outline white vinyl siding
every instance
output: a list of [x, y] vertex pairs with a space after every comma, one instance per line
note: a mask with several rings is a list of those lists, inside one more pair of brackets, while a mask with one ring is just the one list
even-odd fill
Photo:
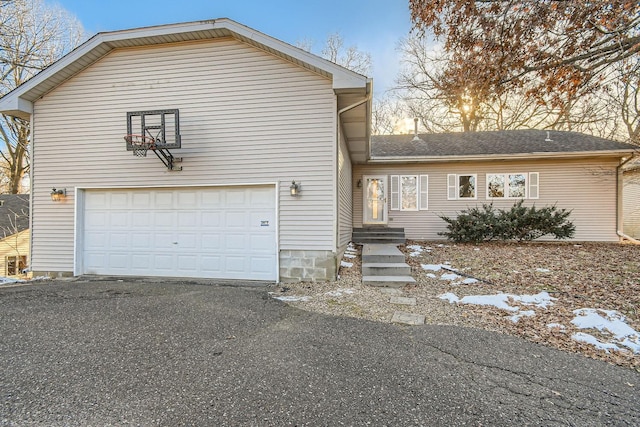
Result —
[[353, 210], [352, 199], [352, 169], [348, 149], [344, 140], [344, 136], [340, 132], [340, 141], [338, 153], [338, 229], [339, 233], [338, 240], [338, 248], [344, 248], [350, 242], [352, 234], [352, 214]]
[[[33, 269], [37, 271], [72, 271], [74, 255], [74, 218], [75, 188], [123, 188], [278, 184], [279, 249], [335, 251], [336, 100], [330, 80], [255, 48], [229, 38], [210, 41], [115, 50], [34, 103], [33, 130]], [[154, 155], [138, 158], [125, 149], [126, 112], [179, 108], [182, 149], [172, 151], [176, 157], [182, 157], [182, 171], [170, 173]], [[53, 187], [67, 189], [67, 201], [54, 204], [48, 195]], [[291, 180], [302, 183], [302, 195], [294, 198], [288, 194]]]
[[[420, 164], [354, 165], [353, 176], [393, 174], [418, 175], [428, 170], [429, 190], [429, 210], [411, 211], [389, 210], [389, 227], [404, 227], [407, 238], [419, 240], [443, 240], [437, 233], [444, 231], [446, 224], [439, 215], [454, 217], [462, 210], [492, 202], [496, 209], [508, 209], [515, 203], [514, 199], [486, 199], [486, 175], [497, 170], [525, 171], [530, 170], [536, 171], [529, 174], [529, 198], [524, 201], [525, 206], [545, 207], [555, 205], [560, 209], [572, 210], [570, 218], [576, 226], [575, 241], [617, 241], [616, 228], [616, 174], [617, 158], [587, 158], [582, 159], [481, 162], [461, 162], [454, 165], [450, 163]], [[448, 200], [448, 193], [451, 176], [471, 174], [478, 174], [477, 189], [478, 199]], [[362, 222], [362, 191], [354, 191], [354, 227], [360, 227]], [[533, 184], [537, 177], [539, 189], [537, 200]], [[454, 180], [451, 185], [456, 188]]]

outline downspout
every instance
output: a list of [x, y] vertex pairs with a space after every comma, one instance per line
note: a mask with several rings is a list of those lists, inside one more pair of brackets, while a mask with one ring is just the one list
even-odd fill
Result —
[[[371, 101], [373, 93], [372, 87], [372, 80], [368, 78], [367, 85], [367, 94], [364, 98], [337, 111], [337, 116], [336, 143], [336, 165], [335, 176], [336, 178], [334, 192], [336, 196], [334, 208], [334, 231], [335, 229], [334, 238], [334, 246], [336, 249], [337, 258], [336, 259], [336, 273], [339, 269], [339, 265], [342, 254], [337, 253], [339, 242], [339, 213], [338, 211], [340, 194], [339, 191], [339, 162], [338, 162], [340, 146], [340, 135], [343, 134], [342, 129], [342, 122], [340, 118], [342, 114], [367, 102]], [[369, 128], [369, 122], [365, 125]], [[352, 207], [352, 214], [353, 212], [353, 205]]]
[[623, 227], [623, 199], [622, 195], [623, 191], [623, 173], [622, 168], [628, 163], [637, 157], [637, 153], [633, 153], [629, 158], [625, 160], [616, 167], [617, 188], [616, 197], [616, 225], [617, 235], [623, 240], [627, 240], [635, 244], [640, 244], [640, 241], [633, 238], [623, 233], [622, 229]]

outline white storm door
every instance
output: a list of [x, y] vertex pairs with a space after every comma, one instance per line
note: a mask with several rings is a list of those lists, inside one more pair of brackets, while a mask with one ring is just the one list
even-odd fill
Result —
[[275, 190], [273, 186], [253, 187], [198, 188], [119, 190], [86, 190], [85, 198], [83, 241], [83, 274], [100, 274], [262, 280], [277, 280]]
[[363, 188], [364, 214], [363, 223], [369, 225], [384, 225], [388, 223], [387, 215], [387, 176], [363, 176]]

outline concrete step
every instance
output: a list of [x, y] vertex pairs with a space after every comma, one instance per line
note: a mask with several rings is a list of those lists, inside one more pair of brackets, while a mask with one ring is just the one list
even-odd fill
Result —
[[352, 236], [352, 240], [354, 243], [361, 244], [373, 243], [382, 244], [388, 243], [389, 244], [405, 244], [407, 239], [398, 237], [390, 236], [376, 236], [374, 237], [370, 236], [366, 237], [362, 237]]
[[353, 227], [353, 232], [355, 233], [366, 232], [385, 232], [400, 233], [404, 233], [404, 228], [396, 228], [380, 226], [378, 227], [354, 228]]
[[408, 276], [362, 276], [362, 284], [370, 286], [385, 287], [400, 288], [405, 286], [417, 282], [412, 277]]
[[411, 267], [407, 264], [403, 262], [394, 262], [372, 263], [367, 262], [362, 264], [362, 274], [365, 276], [411, 276]]
[[392, 228], [380, 226], [381, 227], [354, 228], [352, 231], [352, 241], [362, 244], [369, 243], [387, 243], [402, 244], [406, 243], [404, 228]]
[[388, 244], [364, 244], [361, 255], [363, 263], [401, 263], [405, 262], [405, 256], [396, 246]]

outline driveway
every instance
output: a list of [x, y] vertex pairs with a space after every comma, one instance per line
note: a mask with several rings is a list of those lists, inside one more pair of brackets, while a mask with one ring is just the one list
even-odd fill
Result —
[[438, 326], [408, 327], [304, 312], [268, 297], [268, 288], [215, 285], [211, 283], [136, 279], [118, 280], [100, 279], [0, 288], [0, 425], [14, 426], [199, 425], [311, 426], [365, 425], [422, 426], [492, 425], [640, 425], [640, 373], [527, 342], [517, 338], [469, 328]]

